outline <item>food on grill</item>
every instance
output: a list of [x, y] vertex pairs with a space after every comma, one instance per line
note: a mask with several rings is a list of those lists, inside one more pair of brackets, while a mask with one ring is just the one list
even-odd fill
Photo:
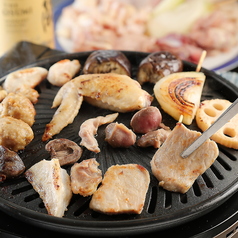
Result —
[[49, 82], [53, 85], [59, 86], [63, 86], [63, 85], [74, 77], [79, 71], [81, 67], [80, 63], [79, 61], [75, 59], [71, 61], [68, 59], [64, 59], [57, 62], [50, 67], [49, 70], [47, 78]]
[[73, 79], [61, 87], [54, 99], [52, 108], [59, 106], [50, 123], [46, 125], [45, 131], [42, 140], [45, 141], [51, 138], [52, 136], [57, 134], [70, 123], [72, 123], [80, 108], [83, 98], [90, 103], [95, 106], [119, 112], [126, 112], [140, 109], [149, 106], [153, 98], [150, 94], [143, 90], [138, 82], [125, 75], [114, 74], [108, 73], [110, 74], [94, 74], [82, 75]]
[[114, 50], [97, 50], [90, 54], [86, 61], [84, 66], [83, 71], [86, 74], [101, 73], [115, 73], [122, 74], [130, 76], [131, 74], [131, 66], [129, 61], [125, 55], [120, 51]]
[[135, 133], [139, 133], [144, 134], [150, 131], [153, 131], [159, 128], [160, 125], [162, 120], [162, 116], [158, 108], [153, 106], [149, 106], [140, 110], [134, 114], [130, 122], [130, 125]]
[[159, 186], [160, 186], [167, 190], [174, 192], [186, 193], [191, 187], [198, 176], [202, 174], [211, 166], [218, 156], [219, 152], [216, 142], [212, 141], [209, 139], [204, 143], [189, 156], [184, 159], [180, 155], [188, 146], [198, 138], [201, 134], [200, 132], [194, 131], [187, 129], [182, 123], [178, 123], [167, 138], [163, 145], [159, 148], [153, 157], [151, 163], [151, 167], [153, 175], [159, 180]]
[[0, 145], [4, 146], [11, 150], [16, 151], [23, 150], [27, 144], [28, 145], [31, 142], [34, 137], [34, 135], [31, 127], [26, 123], [21, 120], [13, 118], [13, 117], [6, 116], [1, 118], [0, 119]]
[[95, 137], [94, 137], [97, 132], [99, 126], [101, 126], [101, 125], [113, 122], [118, 116], [118, 113], [113, 113], [115, 114], [110, 114], [104, 117], [105, 116], [97, 116], [99, 117], [89, 119], [83, 122], [80, 127], [79, 134], [82, 140], [81, 139], [80, 145], [81, 145], [87, 148], [87, 149], [96, 153], [99, 153], [100, 151], [100, 147], [99, 149], [98, 143]]
[[61, 166], [69, 164], [72, 164], [78, 161], [80, 158], [82, 154], [82, 148], [75, 143], [75, 142], [68, 139], [62, 138], [58, 139], [55, 139], [50, 141], [46, 144], [45, 148], [51, 155], [51, 159], [58, 159]]
[[13, 117], [17, 119], [19, 119], [25, 122], [30, 126], [32, 126], [35, 120], [36, 111], [33, 105], [29, 99], [23, 95], [19, 93], [9, 93], [0, 104], [0, 115], [1, 117], [8, 116]]
[[91, 195], [96, 191], [99, 184], [102, 180], [102, 171], [98, 168], [99, 164], [94, 157], [90, 159], [84, 160], [83, 161], [79, 163], [75, 163], [72, 167], [70, 172], [71, 184], [72, 192], [75, 194], [79, 194], [85, 197]]
[[[206, 100], [202, 102], [201, 103], [197, 111], [196, 117], [196, 121], [199, 128], [203, 131], [204, 131], [209, 128], [222, 113], [232, 104], [230, 101], [223, 99], [213, 99], [211, 100]], [[211, 136], [211, 139], [224, 146], [235, 149], [238, 149], [238, 114], [231, 119], [215, 133]]]
[[153, 146], [154, 148], [158, 148], [164, 143], [168, 136], [171, 132], [171, 130], [162, 128], [154, 131], [151, 131], [141, 136], [136, 142], [136, 144], [140, 147], [146, 147]]
[[154, 84], [160, 80], [162, 78], [172, 73], [181, 72], [183, 69], [183, 65], [182, 60], [181, 60], [177, 57], [169, 52], [163, 51], [159, 51], [161, 52], [155, 52], [150, 54], [143, 60], [141, 62], [138, 69], [137, 80], [138, 80], [140, 84], [142, 84], [146, 82], [154, 83]]
[[82, 95], [86, 97], [86, 101], [95, 106], [119, 112], [127, 112], [141, 109], [150, 105], [153, 98], [149, 93], [142, 89], [139, 83], [135, 80], [126, 75], [122, 75], [110, 73], [106, 74], [100, 74], [82, 75], [74, 79], [75, 85], [82, 90]]
[[4, 90], [0, 85], [0, 102], [2, 102], [2, 101], [7, 95], [8, 94], [6, 90]]
[[25, 166], [23, 162], [19, 156], [16, 152], [12, 151], [5, 147], [1, 145], [0, 146], [0, 182], [4, 181], [5, 179], [12, 178], [19, 176], [20, 174], [24, 172], [25, 168]]
[[136, 164], [126, 164], [122, 165], [115, 165], [110, 167], [106, 172], [102, 181], [102, 185], [98, 189], [93, 195], [90, 204], [90, 208], [98, 212], [109, 214], [109, 215], [126, 213], [131, 214], [139, 214], [142, 212], [150, 180], [149, 172], [145, 168], [140, 165]]
[[171, 74], [163, 78], [155, 84], [154, 89], [155, 96], [163, 110], [175, 119], [175, 120], [179, 120], [180, 116], [184, 116], [182, 122], [187, 125], [191, 124], [195, 116], [197, 110], [199, 106], [203, 87], [205, 80], [205, 75], [201, 72], [181, 72], [177, 73]]
[[46, 77], [49, 71], [44, 68], [40, 67], [33, 67], [31, 68], [24, 69], [16, 71], [15, 71], [11, 73], [7, 76], [5, 81], [3, 85], [4, 89], [9, 93], [9, 92], [20, 93], [24, 95], [30, 99], [32, 103], [37, 103], [39, 95], [39, 93], [34, 88], [43, 81]]
[[39, 193], [40, 197], [43, 201], [49, 215], [60, 217], [62, 217], [68, 206], [72, 196], [70, 181], [70, 177], [65, 170], [61, 168], [58, 159], [53, 159], [49, 161], [43, 160], [37, 163], [30, 168], [26, 171], [25, 176], [32, 185], [35, 191]]
[[59, 106], [49, 124], [46, 125], [44, 133], [42, 137], [42, 141], [46, 141], [50, 139], [53, 136], [57, 134], [65, 127], [69, 124], [72, 123], [80, 108], [83, 100], [83, 96], [80, 93], [78, 89], [71, 80], [68, 83], [61, 87], [61, 88], [54, 99], [52, 107], [54, 108], [58, 106]]
[[115, 148], [118, 147], [122, 147], [127, 148], [135, 144], [136, 140], [136, 136], [135, 133], [124, 125], [125, 124], [119, 123], [111, 123], [106, 127], [105, 132], [106, 138], [105, 136], [105, 141], [107, 141], [111, 146]]

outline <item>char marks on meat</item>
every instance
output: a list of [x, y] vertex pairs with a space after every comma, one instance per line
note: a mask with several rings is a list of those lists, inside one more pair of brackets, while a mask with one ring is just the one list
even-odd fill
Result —
[[196, 131], [189, 130], [182, 123], [177, 123], [176, 127], [172, 131], [164, 143], [157, 151], [153, 157], [151, 163], [152, 172], [156, 178], [160, 181], [159, 185], [163, 187], [164, 189], [175, 192], [186, 193], [190, 188], [199, 175], [203, 174], [213, 163], [217, 157], [219, 152], [217, 145], [214, 141], [208, 140], [204, 143], [188, 157], [185, 159], [180, 156], [180, 155], [184, 150], [186, 148], [202, 134]]
[[79, 135], [82, 139], [80, 145], [85, 146], [87, 149], [96, 153], [99, 153], [100, 151], [100, 147], [99, 149], [98, 143], [95, 137], [93, 136], [97, 133], [98, 127], [104, 124], [110, 123], [116, 119], [118, 115], [118, 113], [113, 113], [115, 114], [110, 114], [104, 117], [102, 116], [97, 116], [99, 117], [89, 119], [82, 123], [80, 127]]
[[24, 163], [16, 152], [12, 151], [1, 145], [0, 146], [0, 182], [3, 181], [8, 178], [12, 178], [17, 176], [21, 174], [25, 169]]
[[143, 209], [146, 195], [150, 181], [149, 172], [143, 167], [137, 164], [125, 164], [123, 165], [115, 165], [110, 167], [106, 172], [102, 181], [102, 184], [97, 191], [93, 194], [92, 199], [90, 203], [90, 208], [98, 212], [109, 214], [109, 215], [126, 213], [131, 214], [140, 214]]
[[93, 194], [96, 191], [99, 184], [102, 180], [102, 173], [100, 169], [98, 169], [99, 164], [94, 157], [91, 159], [83, 160], [82, 162], [78, 163], [76, 163], [72, 166], [70, 174], [71, 180], [71, 187], [74, 194], [79, 194], [85, 197], [85, 196], [89, 196]]
[[61, 168], [58, 159], [53, 159], [49, 161], [43, 160], [34, 165], [26, 171], [25, 175], [27, 179], [32, 185], [35, 191], [39, 193], [40, 197], [43, 201], [49, 215], [57, 216], [58, 217], [62, 217], [67, 209], [67, 207], [71, 199], [72, 195], [71, 187], [70, 182], [70, 177], [65, 170]]

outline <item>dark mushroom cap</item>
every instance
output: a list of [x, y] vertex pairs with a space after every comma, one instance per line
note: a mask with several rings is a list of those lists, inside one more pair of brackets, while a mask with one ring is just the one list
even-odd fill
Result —
[[70, 140], [62, 138], [58, 139], [55, 139], [50, 141], [46, 144], [45, 148], [51, 155], [51, 159], [56, 158], [54, 159], [59, 159], [59, 162], [61, 166], [68, 164], [72, 164], [79, 160], [82, 154], [82, 148], [74, 142]]

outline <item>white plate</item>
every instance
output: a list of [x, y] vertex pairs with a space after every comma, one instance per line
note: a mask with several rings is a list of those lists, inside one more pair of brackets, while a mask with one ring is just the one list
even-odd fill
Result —
[[[203, 67], [212, 70], [221, 72], [225, 72], [235, 68], [238, 66], [238, 46], [232, 48], [229, 52], [223, 53], [219, 55], [211, 57], [206, 57], [206, 58], [203, 63]], [[60, 38], [55, 35], [55, 43], [56, 49], [62, 50], [71, 53], [73, 53], [71, 49], [71, 41], [63, 38]], [[57, 29], [59, 20], [62, 12], [62, 9], [67, 6], [73, 3], [75, 1], [73, 0], [66, 0], [60, 4], [55, 8], [54, 13], [54, 21], [55, 29]]]

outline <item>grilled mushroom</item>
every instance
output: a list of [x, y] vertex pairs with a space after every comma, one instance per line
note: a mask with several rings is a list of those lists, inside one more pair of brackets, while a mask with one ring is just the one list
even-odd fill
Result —
[[149, 54], [144, 60], [142, 60], [139, 66], [137, 77], [138, 80], [141, 85], [146, 82], [155, 83], [165, 76], [169, 75], [169, 74], [177, 72], [181, 72], [183, 69], [183, 64], [181, 60], [174, 55], [168, 52], [162, 51], [161, 52], [157, 52]]
[[101, 73], [115, 73], [122, 74], [130, 76], [131, 66], [129, 61], [125, 55], [122, 52], [114, 50], [98, 50], [90, 54], [85, 63], [83, 70], [84, 74]]
[[52, 140], [46, 144], [45, 149], [50, 152], [51, 156], [51, 159], [58, 159], [61, 166], [68, 164], [72, 164], [79, 160], [81, 156], [82, 152], [82, 148], [72, 141], [67, 139], [62, 138], [60, 139], [56, 139]]
[[16, 152], [12, 151], [1, 145], [0, 146], [0, 182], [3, 181], [8, 178], [12, 178], [17, 176], [21, 174], [25, 169], [24, 163]]

